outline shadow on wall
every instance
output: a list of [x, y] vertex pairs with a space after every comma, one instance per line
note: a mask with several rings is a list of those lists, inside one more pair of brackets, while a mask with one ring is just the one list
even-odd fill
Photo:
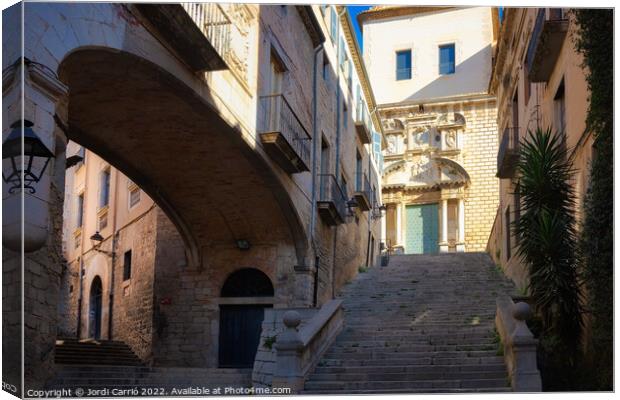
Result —
[[[452, 96], [462, 94], [486, 92], [491, 71], [491, 64], [492, 50], [491, 45], [487, 45], [475, 54], [456, 65], [454, 74], [442, 75], [407, 98], [403, 101], [410, 101]], [[483, 65], [484, 70], [480, 70]]]

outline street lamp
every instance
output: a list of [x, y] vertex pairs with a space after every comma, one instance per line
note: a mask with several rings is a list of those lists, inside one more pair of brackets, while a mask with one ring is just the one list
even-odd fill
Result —
[[378, 205], [378, 203], [375, 203], [371, 217], [374, 220], [382, 217], [385, 215], [387, 208], [388, 207], [384, 204]]
[[98, 232], [100, 231], [96, 231], [90, 238], [92, 246], [92, 248], [96, 251], [107, 255], [112, 257], [114, 253], [103, 250], [100, 249], [102, 243], [104, 239], [104, 237]]
[[359, 205], [355, 198], [353, 196], [351, 199], [347, 201], [346, 205], [347, 205], [348, 212], [348, 216], [353, 216], [354, 214], [354, 209], [358, 207]]
[[[3, 157], [3, 161], [10, 159], [11, 172], [6, 176], [3, 170], [3, 178], [4, 182], [13, 185], [8, 188], [10, 195], [23, 186], [30, 194], [34, 194], [36, 191], [32, 184], [39, 182], [51, 158], [54, 157], [53, 153], [49, 150], [32, 129], [33, 123], [27, 120], [23, 120], [23, 136], [22, 133], [22, 121], [20, 120], [15, 122], [11, 125], [12, 131], [2, 145]], [[23, 139], [23, 154], [22, 151], [22, 137]]]

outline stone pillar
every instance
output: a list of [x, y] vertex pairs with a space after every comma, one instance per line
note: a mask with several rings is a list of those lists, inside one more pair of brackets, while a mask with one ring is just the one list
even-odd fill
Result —
[[510, 377], [513, 391], [518, 392], [538, 392], [542, 391], [542, 386], [540, 373], [537, 366], [536, 351], [538, 342], [529, 330], [525, 321], [531, 317], [531, 311], [529, 305], [524, 302], [519, 302], [514, 305], [513, 312], [513, 316], [515, 320], [515, 328], [510, 338], [512, 346], [512, 363], [513, 367], [510, 373]]
[[396, 204], [396, 240], [398, 242], [393, 245], [401, 246], [402, 244], [402, 205], [403, 204], [400, 203]]
[[465, 207], [463, 198], [458, 198], [458, 237], [456, 247], [457, 252], [465, 252]]
[[300, 314], [295, 311], [287, 311], [283, 317], [283, 322], [286, 327], [285, 331], [278, 335], [275, 345], [276, 353], [276, 363], [272, 383], [272, 388], [291, 388], [291, 394], [295, 394], [303, 390], [305, 381], [302, 369], [303, 342], [300, 337], [298, 330], [301, 320]]
[[[64, 191], [66, 137], [55, 120], [66, 121], [67, 111], [67, 88], [48, 67], [25, 59], [19, 59], [4, 71], [3, 78], [3, 140], [10, 134], [14, 123], [26, 120], [33, 123], [32, 130], [53, 155], [38, 182], [33, 182], [34, 194], [31, 190], [9, 192], [9, 185], [3, 184], [3, 285], [20, 286], [22, 267], [24, 280], [23, 303], [13, 303], [13, 292], [9, 289], [3, 308], [4, 338], [17, 338], [14, 344], [19, 344], [23, 325], [24, 355], [24, 389], [40, 389], [53, 372], [54, 347], [57, 331], [57, 307], [63, 259], [62, 248], [62, 214]], [[15, 372], [21, 372], [21, 359], [18, 365], [12, 365], [14, 360], [4, 358], [3, 371], [15, 368]], [[20, 225], [22, 199], [24, 207], [24, 231], [22, 239]], [[10, 354], [19, 354], [19, 345], [9, 350]], [[11, 163], [3, 163], [3, 171], [6, 175]], [[24, 246], [23, 262], [19, 244], [23, 238]], [[12, 314], [23, 312], [23, 316], [14, 321]]]
[[448, 199], [441, 199], [441, 216], [440, 241], [439, 245], [440, 249], [440, 252], [448, 252]]
[[381, 217], [381, 240], [385, 242], [387, 242], [387, 225], [386, 227], [387, 221], [387, 208], [386, 211]]

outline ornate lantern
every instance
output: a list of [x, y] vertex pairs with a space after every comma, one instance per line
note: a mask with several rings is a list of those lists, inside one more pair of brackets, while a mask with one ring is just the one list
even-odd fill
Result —
[[[3, 160], [10, 160], [10, 166], [11, 170], [7, 177], [3, 171], [3, 181], [11, 185], [7, 190], [11, 194], [22, 187], [33, 195], [36, 191], [32, 185], [39, 182], [51, 158], [54, 157], [53, 153], [49, 150], [32, 129], [33, 123], [27, 120], [23, 120], [23, 137], [22, 134], [22, 120], [14, 122], [11, 126], [12, 131], [3, 143]], [[22, 151], [22, 136], [23, 138], [23, 154]]]

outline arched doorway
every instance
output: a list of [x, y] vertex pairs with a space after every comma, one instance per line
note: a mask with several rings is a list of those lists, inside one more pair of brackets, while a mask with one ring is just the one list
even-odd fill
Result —
[[[219, 355], [219, 367], [224, 368], [252, 368], [259, 343], [265, 309], [273, 306], [269, 304], [250, 304], [243, 302], [246, 304], [220, 304]], [[234, 272], [226, 280], [222, 288], [221, 297], [226, 298], [241, 298], [248, 301], [254, 298], [269, 298], [274, 296], [274, 289], [271, 281], [267, 275], [257, 269], [251, 268], [245, 268]]]
[[96, 339], [101, 339], [102, 321], [102, 295], [103, 291], [102, 286], [102, 282], [99, 276], [96, 276], [93, 280], [91, 284], [89, 300], [89, 337]]

